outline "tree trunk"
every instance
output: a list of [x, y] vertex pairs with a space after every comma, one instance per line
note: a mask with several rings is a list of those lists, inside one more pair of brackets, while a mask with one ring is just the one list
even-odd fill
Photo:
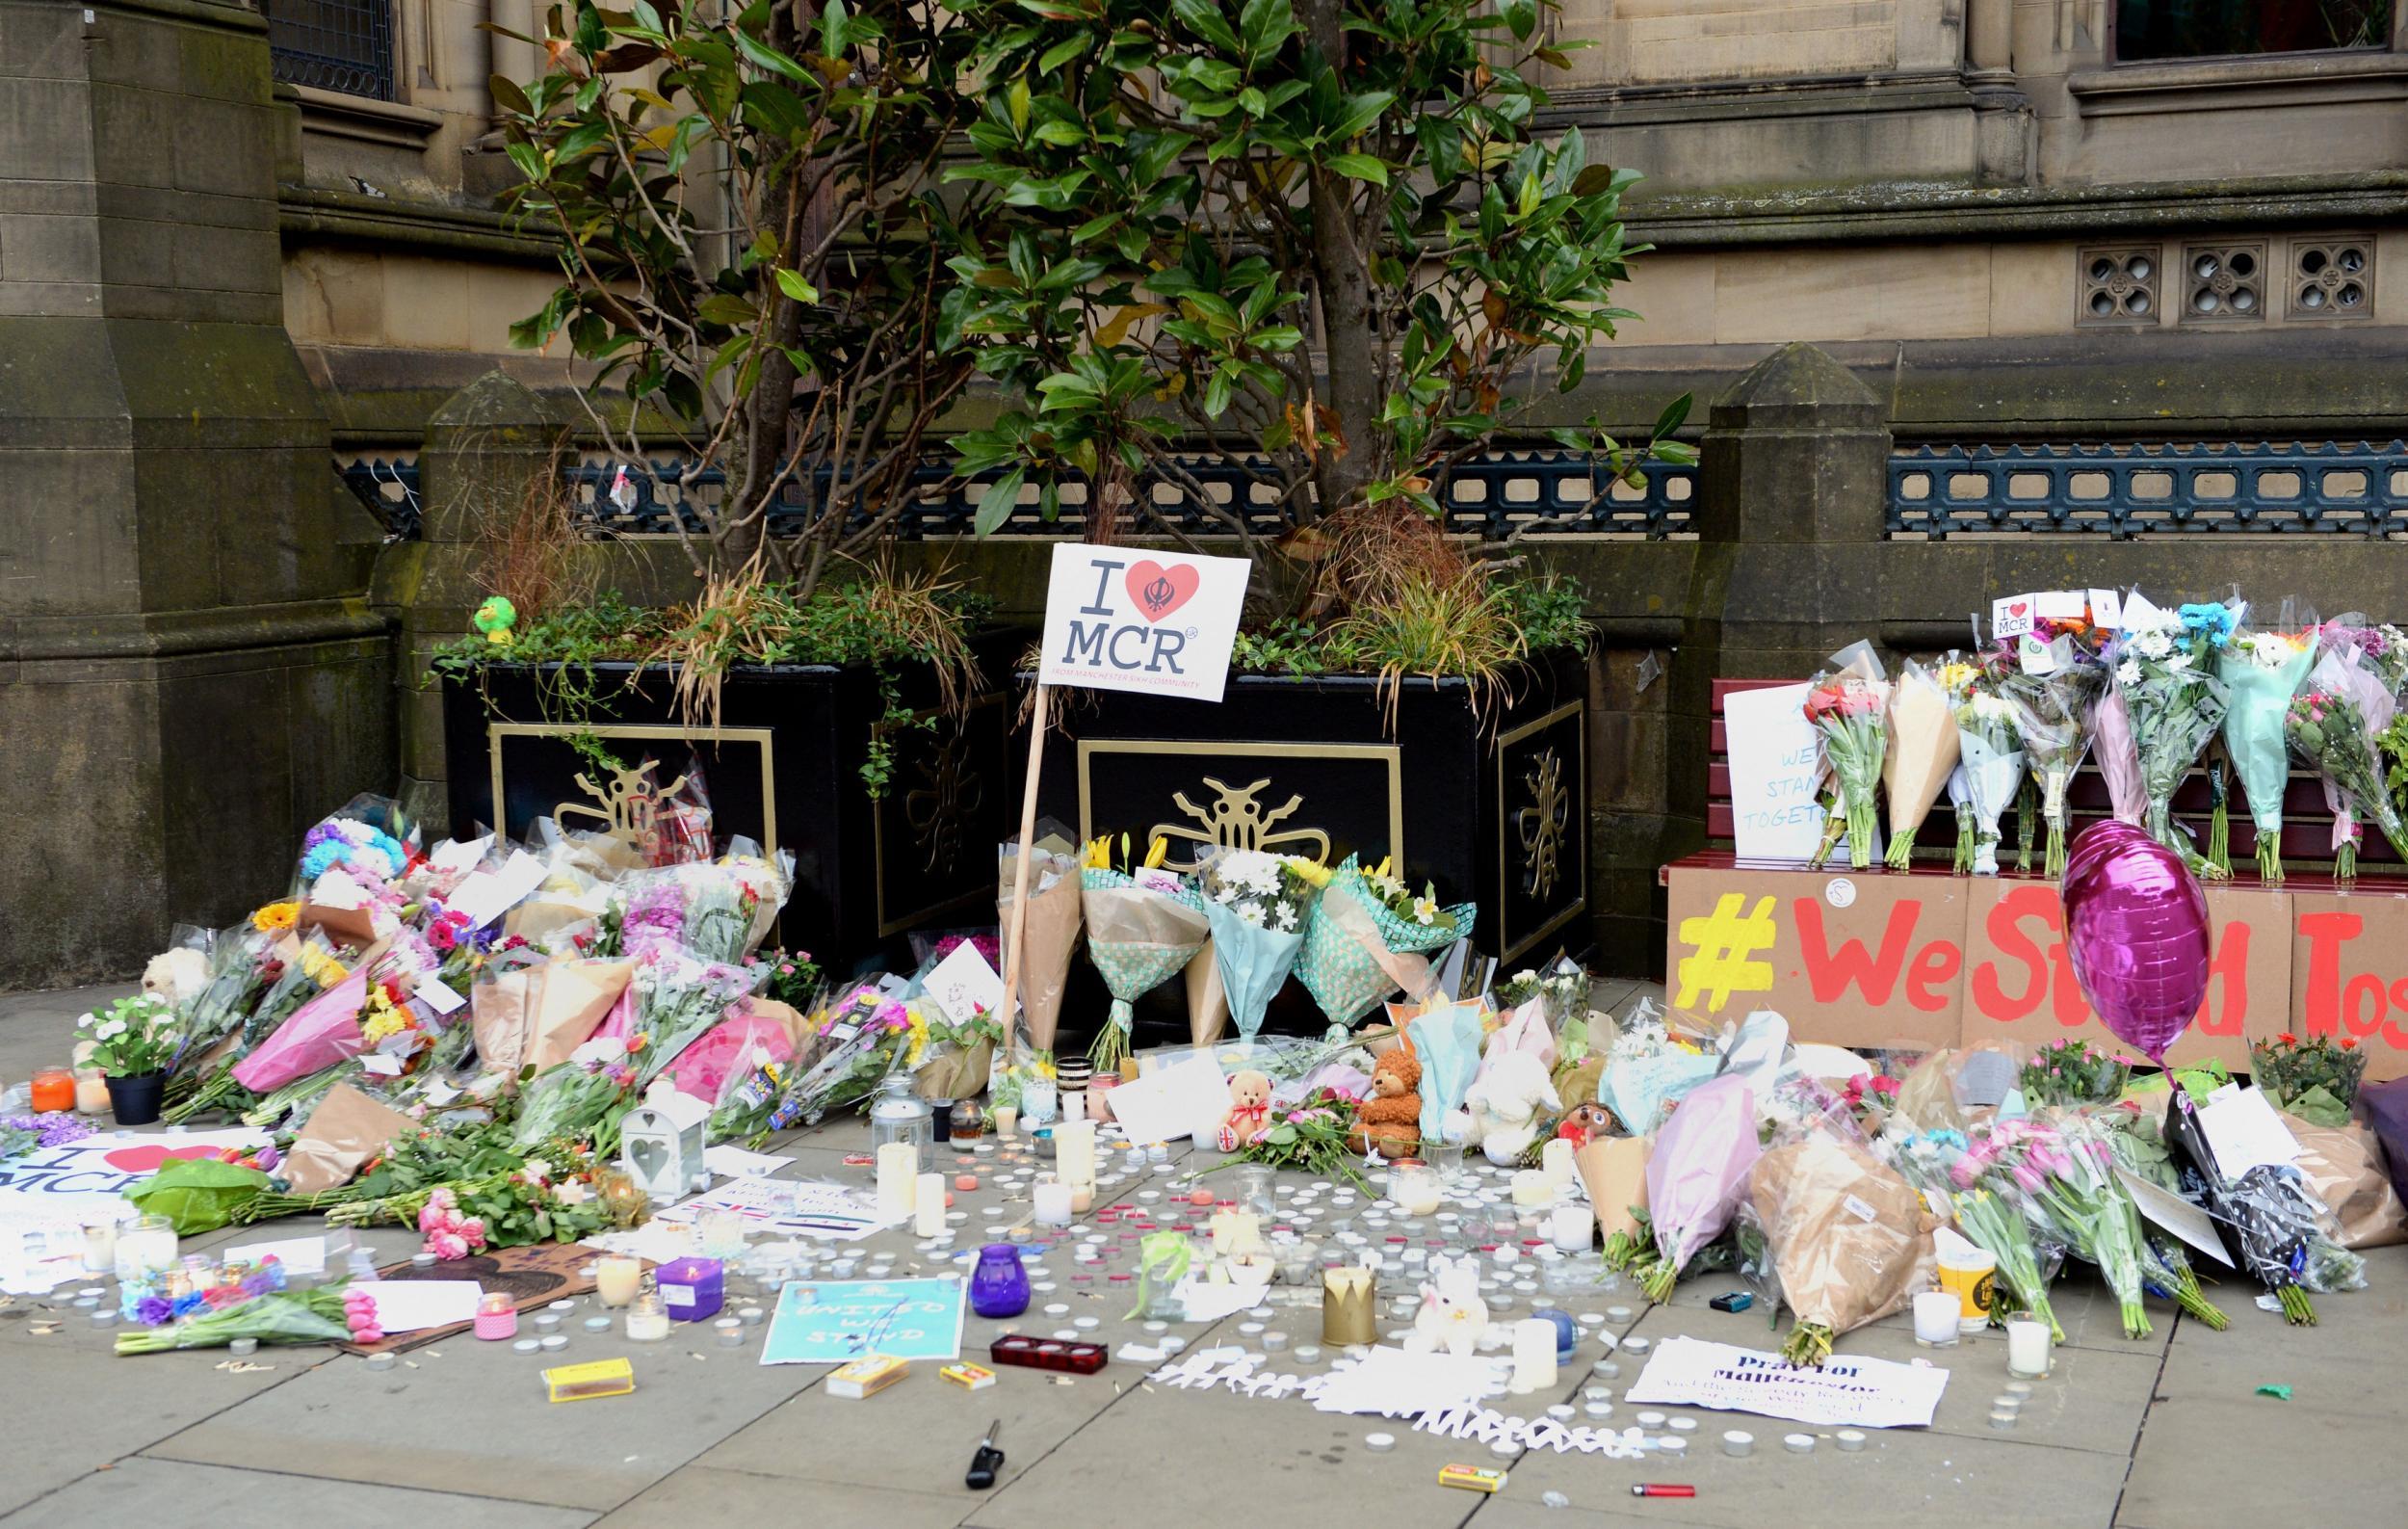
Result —
[[[722, 502], [721, 514], [727, 517], [712, 540], [723, 569], [741, 567], [759, 550], [766, 531], [766, 515], [740, 523], [772, 493], [788, 448], [797, 370], [782, 349], [791, 345], [799, 327], [800, 306], [785, 297], [765, 267], [759, 268], [761, 299], [768, 315], [762, 326], [767, 346], [752, 392], [741, 403], [745, 412], [741, 470]], [[776, 230], [787, 245], [779, 263], [790, 262], [795, 236], [793, 201], [797, 177], [792, 170], [766, 177], [757, 190], [756, 226]], [[767, 40], [771, 46], [792, 56], [803, 36], [799, 4], [773, 6]]]
[[[1360, 242], [1352, 206], [1356, 184], [1329, 171], [1310, 171], [1310, 256], [1324, 343], [1326, 404], [1349, 445], [1345, 453], [1322, 453], [1313, 471], [1321, 514], [1326, 514], [1353, 504], [1375, 468], [1371, 450], [1373, 428], [1382, 403], [1377, 392], [1376, 341], [1373, 329], [1368, 242]], [[1301, 0], [1297, 12], [1313, 43], [1343, 82], [1347, 55], [1342, 0]]]

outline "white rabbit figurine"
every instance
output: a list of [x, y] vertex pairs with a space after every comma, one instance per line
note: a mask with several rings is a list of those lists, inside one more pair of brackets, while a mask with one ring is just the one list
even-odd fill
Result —
[[1545, 1064], [1531, 1052], [1512, 1051], [1489, 1056], [1485, 1068], [1466, 1093], [1464, 1103], [1475, 1124], [1475, 1138], [1490, 1163], [1512, 1167], [1538, 1137], [1537, 1112], [1542, 1104], [1550, 1110], [1561, 1108]]
[[1453, 1259], [1441, 1256], [1430, 1261], [1431, 1280], [1421, 1284], [1422, 1301], [1404, 1347], [1410, 1353], [1430, 1353], [1441, 1349], [1457, 1358], [1472, 1357], [1489, 1325], [1488, 1307], [1479, 1292], [1479, 1266], [1472, 1257]]

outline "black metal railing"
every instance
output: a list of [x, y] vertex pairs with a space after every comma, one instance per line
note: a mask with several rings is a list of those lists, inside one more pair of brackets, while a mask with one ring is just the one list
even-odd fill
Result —
[[1941, 540], [1958, 533], [2075, 533], [2123, 540], [2172, 533], [2319, 534], [2382, 538], [2408, 532], [2408, 443], [2389, 442], [2195, 443], [2011, 446], [1920, 446], [1894, 454], [1889, 470], [1888, 530], [1892, 537]]
[[419, 538], [423, 516], [418, 466], [415, 458], [355, 456], [337, 461], [336, 469], [345, 485], [385, 530], [387, 540], [411, 540]]
[[394, 96], [394, 37], [392, 0], [261, 0], [268, 26], [275, 76], [281, 82], [388, 101]]
[[[1536, 449], [1502, 452], [1457, 468], [1439, 488], [1450, 530], [1499, 538], [1536, 521], [1552, 534], [1614, 534], [1659, 540], [1688, 531], [1696, 469], [1652, 461], [1642, 469], [1640, 485], [1609, 484], [1586, 453]], [[694, 503], [709, 508], [725, 488], [724, 474], [674, 460], [652, 460], [649, 472], [607, 461], [580, 463], [567, 474], [582, 514], [599, 529], [619, 534], [671, 534], [681, 514], [689, 531], [700, 528]], [[1160, 516], [1190, 535], [1227, 534], [1233, 515], [1260, 534], [1276, 534], [1283, 524], [1273, 482], [1262, 461], [1194, 457], [1180, 465], [1210, 500], [1208, 509], [1188, 484], [1159, 477], [1139, 484]], [[915, 499], [896, 524], [897, 535], [906, 540], [968, 535], [989, 480], [954, 481], [942, 461], [930, 461], [915, 474]], [[1077, 489], [1067, 491], [1055, 518], [1046, 519], [1032, 488], [997, 534], [1045, 536], [1076, 534], [1086, 523], [1086, 505]], [[811, 519], [826, 486], [785, 482], [769, 517], [772, 535], [790, 534]]]

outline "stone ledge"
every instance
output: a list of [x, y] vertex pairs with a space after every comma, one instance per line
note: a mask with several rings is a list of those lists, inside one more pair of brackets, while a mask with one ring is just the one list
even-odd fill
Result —
[[1731, 84], [1575, 87], [1551, 92], [1550, 105], [1534, 115], [1541, 125], [1597, 127], [1793, 117], [1843, 116], [1973, 108], [1976, 95], [1954, 71], [1754, 81]]
[[324, 136], [423, 150], [427, 143], [443, 125], [444, 115], [425, 108], [296, 84], [290, 88], [300, 107], [305, 131]]
[[0, 663], [80, 663], [161, 659], [364, 639], [384, 640], [390, 631], [390, 620], [357, 600], [334, 599], [264, 606], [148, 613], [93, 613], [89, 615], [19, 618], [0, 623]]
[[2198, 62], [2134, 64], [2068, 73], [2064, 84], [2084, 117], [2236, 110], [2283, 105], [2318, 105], [2408, 97], [2408, 58], [2383, 49]]
[[521, 231], [509, 216], [495, 211], [367, 196], [317, 187], [287, 184], [279, 188], [280, 228], [287, 245], [317, 243], [355, 243], [382, 249], [410, 249], [452, 255], [480, 254], [522, 263], [551, 265], [556, 262], [557, 243], [546, 236]]

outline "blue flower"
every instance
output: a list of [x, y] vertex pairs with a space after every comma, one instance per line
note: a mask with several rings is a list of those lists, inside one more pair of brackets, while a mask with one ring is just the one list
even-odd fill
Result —
[[174, 1299], [171, 1309], [172, 1315], [179, 1318], [205, 1310], [207, 1304], [203, 1296], [197, 1293], [191, 1293]]
[[2220, 603], [2193, 603], [2181, 605], [2177, 614], [2184, 627], [2193, 634], [2205, 634], [2212, 646], [2221, 646], [2227, 643], [2235, 627], [2235, 617], [2231, 608]]

